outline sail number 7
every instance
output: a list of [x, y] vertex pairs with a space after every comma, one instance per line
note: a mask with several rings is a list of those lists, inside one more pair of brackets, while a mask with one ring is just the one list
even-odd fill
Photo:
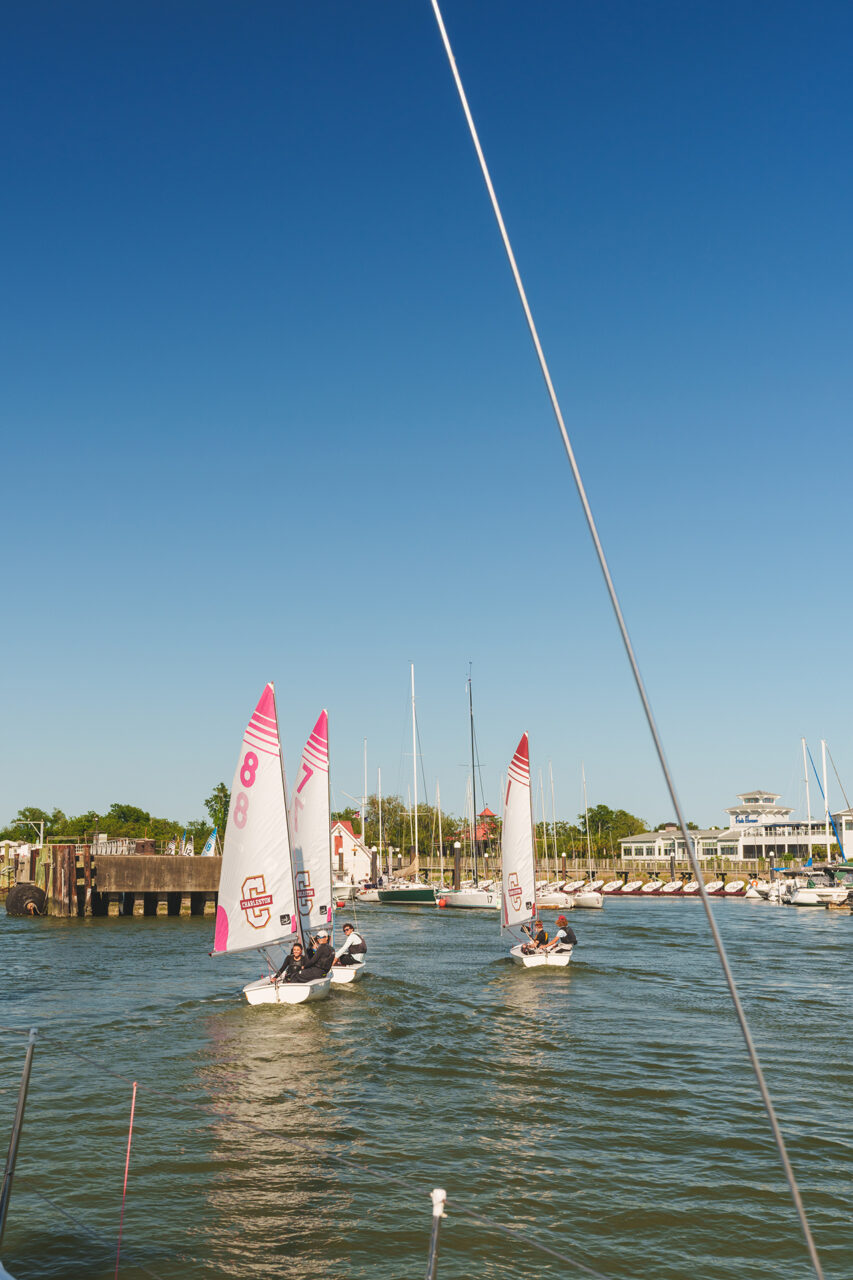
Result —
[[[248, 751], [243, 760], [239, 772], [239, 780], [247, 790], [254, 785], [259, 762], [258, 757], [254, 752]], [[233, 816], [234, 825], [240, 829], [244, 828], [248, 819], [249, 799], [245, 791], [239, 791], [234, 801]]]

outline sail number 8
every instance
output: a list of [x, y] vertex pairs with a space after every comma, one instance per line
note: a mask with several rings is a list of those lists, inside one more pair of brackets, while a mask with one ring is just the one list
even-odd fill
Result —
[[[240, 782], [248, 789], [254, 784], [259, 761], [257, 755], [250, 750], [245, 756], [239, 771]], [[248, 819], [249, 798], [244, 791], [239, 791], [235, 799], [233, 813], [234, 825], [240, 829], [244, 828]]]

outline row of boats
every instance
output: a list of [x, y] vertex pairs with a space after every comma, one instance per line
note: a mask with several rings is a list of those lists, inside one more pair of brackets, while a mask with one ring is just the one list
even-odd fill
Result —
[[[730, 880], [714, 879], [705, 885], [706, 892], [710, 897], [762, 900], [800, 906], [853, 906], [853, 869], [848, 871], [844, 864], [828, 864], [819, 868], [798, 870], [780, 869], [779, 878], [772, 881], [757, 877]], [[687, 898], [699, 895], [699, 882], [694, 879], [629, 879], [625, 875], [620, 879], [589, 878], [581, 880], [536, 882], [537, 908], [567, 910], [577, 907], [600, 910], [606, 896]], [[465, 882], [459, 890], [413, 881], [395, 881], [383, 886], [335, 884], [334, 892], [341, 905], [350, 898], [365, 903], [436, 906], [447, 909], [501, 909], [501, 886], [497, 881]]]

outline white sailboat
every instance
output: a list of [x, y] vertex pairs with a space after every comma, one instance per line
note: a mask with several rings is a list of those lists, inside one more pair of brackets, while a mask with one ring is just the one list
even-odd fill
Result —
[[[266, 686], [244, 734], [240, 756], [233, 780], [223, 849], [213, 955], [259, 951], [274, 968], [269, 949], [287, 947], [303, 940], [297, 903], [284, 772], [279, 733], [274, 688], [271, 683]], [[303, 983], [275, 982], [270, 975], [249, 984], [243, 990], [249, 1004], [295, 1004], [327, 996], [332, 981], [329, 976]]]
[[556, 966], [565, 968], [571, 960], [572, 950], [568, 948], [559, 952], [524, 954], [522, 947], [529, 939], [529, 927], [536, 915], [533, 820], [531, 802], [528, 735], [524, 733], [519, 743], [509, 767], [505, 797], [501, 844], [502, 866], [502, 890], [501, 933], [510, 935], [514, 942], [510, 949], [510, 956], [514, 963], [526, 967]]

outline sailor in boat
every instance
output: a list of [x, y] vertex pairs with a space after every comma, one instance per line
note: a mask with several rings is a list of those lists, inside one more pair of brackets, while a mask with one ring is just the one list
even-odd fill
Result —
[[345, 941], [335, 954], [334, 965], [353, 965], [364, 962], [367, 949], [364, 940], [351, 923], [347, 922], [343, 926]]
[[279, 969], [271, 978], [272, 984], [280, 981], [289, 982], [294, 981], [299, 973], [303, 970], [306, 962], [302, 945], [296, 941]]
[[335, 954], [329, 942], [329, 933], [322, 929], [317, 935], [315, 947], [309, 957], [309, 963], [292, 980], [298, 982], [308, 982], [315, 979], [326, 977], [334, 962]]
[[541, 919], [536, 919], [535, 926], [537, 931], [532, 937], [531, 942], [522, 945], [522, 950], [523, 954], [533, 954], [547, 949], [549, 937]]
[[571, 950], [577, 943], [577, 936], [569, 925], [565, 916], [560, 915], [557, 919], [557, 928], [554, 939], [543, 947], [541, 949], [547, 952], [552, 951], [562, 951]]

